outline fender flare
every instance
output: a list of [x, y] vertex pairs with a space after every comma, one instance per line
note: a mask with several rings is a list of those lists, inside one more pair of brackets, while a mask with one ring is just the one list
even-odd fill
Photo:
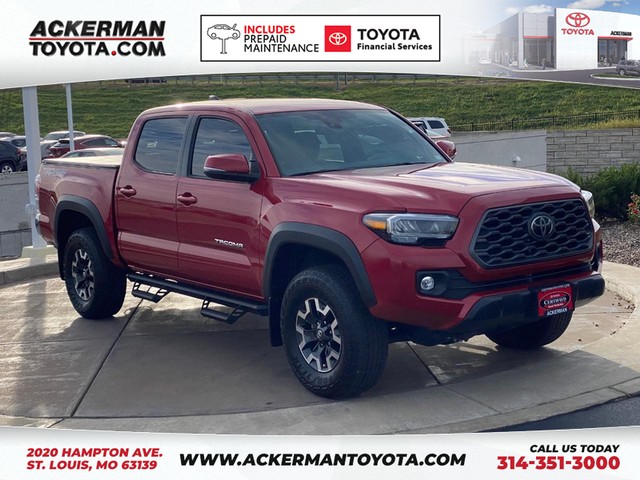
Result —
[[54, 222], [54, 228], [56, 245], [60, 244], [58, 236], [58, 227], [60, 216], [67, 211], [73, 211], [82, 214], [89, 219], [98, 237], [104, 253], [109, 259], [113, 259], [113, 253], [109, 241], [104, 222], [97, 207], [90, 201], [85, 198], [74, 195], [64, 195], [59, 200], [56, 207]]
[[374, 291], [370, 282], [360, 254], [352, 241], [341, 232], [325, 227], [298, 222], [282, 222], [272, 232], [267, 246], [263, 274], [263, 292], [266, 299], [271, 297], [271, 279], [273, 268], [273, 263], [281, 246], [285, 244], [292, 244], [305, 245], [325, 251], [334, 255], [342, 261], [350, 273], [361, 297], [367, 307], [373, 307], [377, 302]]

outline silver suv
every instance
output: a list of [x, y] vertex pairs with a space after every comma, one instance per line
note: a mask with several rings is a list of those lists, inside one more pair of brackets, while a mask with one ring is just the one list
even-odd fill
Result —
[[621, 60], [616, 66], [616, 73], [622, 76], [629, 74], [633, 74], [640, 75], [640, 63], [636, 60]]

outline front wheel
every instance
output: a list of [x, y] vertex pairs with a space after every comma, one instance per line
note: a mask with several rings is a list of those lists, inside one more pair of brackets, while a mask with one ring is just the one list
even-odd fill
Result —
[[110, 317], [119, 311], [123, 304], [126, 291], [126, 278], [125, 273], [114, 265], [103, 252], [98, 238], [94, 230], [89, 228], [84, 228], [76, 231], [68, 239], [65, 250], [64, 263], [64, 272], [67, 291], [72, 304], [76, 311], [82, 316], [89, 319], [98, 319]]
[[356, 396], [373, 386], [379, 379], [385, 366], [388, 349], [388, 332], [386, 324], [372, 316], [360, 299], [349, 274], [340, 266], [312, 267], [299, 273], [291, 280], [284, 294], [281, 312], [281, 329], [284, 346], [290, 366], [303, 386], [316, 395], [329, 398], [346, 398]]
[[497, 333], [493, 332], [486, 333], [486, 336], [497, 344], [506, 347], [518, 349], [531, 349], [538, 348], [553, 342], [559, 338], [565, 331], [570, 323], [572, 316], [572, 312], [557, 315], [515, 328]]
[[619, 74], [620, 76], [624, 76], [626, 75], [626, 71], [624, 69], [620, 69]]

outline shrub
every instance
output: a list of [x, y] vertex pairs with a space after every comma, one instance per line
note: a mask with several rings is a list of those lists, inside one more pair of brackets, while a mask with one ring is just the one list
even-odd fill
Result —
[[634, 194], [631, 195], [631, 202], [628, 206], [628, 217], [631, 222], [638, 223], [640, 220], [640, 195]]
[[595, 202], [596, 212], [599, 217], [614, 218], [625, 220], [629, 218], [629, 199], [632, 194], [640, 191], [640, 163], [634, 163], [608, 167], [591, 176], [583, 176], [571, 169], [564, 176], [584, 189], [593, 192]]

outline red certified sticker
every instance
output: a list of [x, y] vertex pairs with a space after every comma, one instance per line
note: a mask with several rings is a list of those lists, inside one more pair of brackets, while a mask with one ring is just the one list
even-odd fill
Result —
[[351, 52], [351, 26], [325, 26], [325, 52]]
[[573, 311], [574, 305], [572, 286], [569, 283], [541, 289], [538, 293], [538, 317], [546, 317]]

